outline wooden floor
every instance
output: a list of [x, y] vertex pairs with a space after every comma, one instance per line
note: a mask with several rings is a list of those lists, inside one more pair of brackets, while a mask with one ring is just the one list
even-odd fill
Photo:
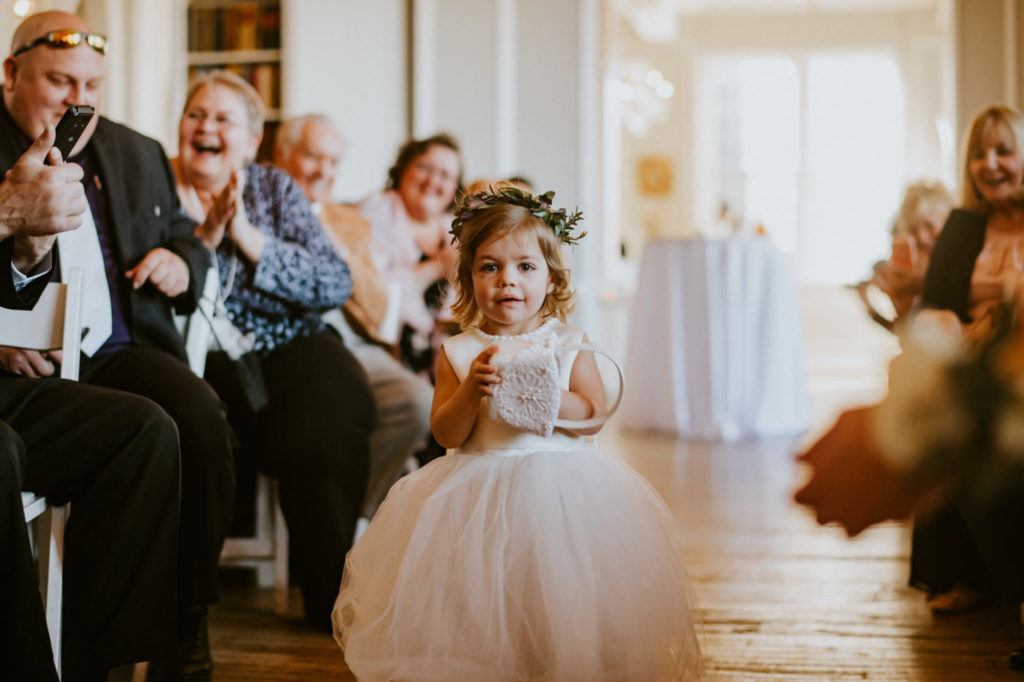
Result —
[[[683, 441], [661, 435], [620, 431], [610, 424], [601, 438], [655, 485], [678, 519], [687, 566], [700, 603], [709, 680], [736, 681], [907, 680], [919, 682], [1024, 679], [1006, 667], [1007, 653], [1020, 643], [1021, 629], [1016, 608], [991, 609], [963, 616], [932, 617], [921, 594], [906, 586], [908, 539], [906, 526], [895, 523], [874, 529], [852, 542], [835, 528], [817, 528], [808, 514], [789, 500], [801, 476], [791, 457], [801, 444], [826, 427], [839, 408], [876, 398], [884, 388], [886, 362], [896, 351], [894, 340], [867, 321], [849, 293], [836, 290], [804, 290], [805, 343], [813, 427], [801, 438], [727, 444]], [[216, 669], [214, 680], [314, 681], [344, 678], [344, 663], [330, 636], [308, 629], [301, 619], [297, 594], [293, 599], [294, 615], [285, 619], [272, 614], [270, 591], [228, 585], [222, 603], [212, 611], [211, 634]]]

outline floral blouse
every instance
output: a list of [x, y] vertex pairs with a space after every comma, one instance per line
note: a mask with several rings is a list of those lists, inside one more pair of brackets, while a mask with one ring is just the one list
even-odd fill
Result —
[[285, 172], [269, 166], [250, 164], [246, 170], [243, 198], [248, 220], [267, 236], [261, 259], [253, 265], [227, 238], [217, 247], [216, 254], [222, 294], [229, 319], [244, 334], [252, 334], [255, 351], [266, 354], [296, 338], [308, 336], [326, 328], [320, 313], [343, 304], [352, 292], [352, 282], [347, 265], [336, 252], [312, 211], [310, 204], [301, 190]]

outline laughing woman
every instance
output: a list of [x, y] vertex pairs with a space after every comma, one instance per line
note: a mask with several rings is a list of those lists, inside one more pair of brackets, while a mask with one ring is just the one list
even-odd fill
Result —
[[[965, 341], [971, 345], [983, 344], [990, 337], [1000, 304], [1009, 288], [1019, 291], [1024, 275], [1024, 115], [1003, 105], [985, 108], [973, 118], [964, 141], [960, 186], [962, 208], [952, 212], [936, 243], [925, 279], [922, 301], [924, 307], [954, 313], [961, 323]], [[1005, 538], [1017, 538], [1024, 519], [1024, 504], [1009, 501], [999, 509], [980, 516], [957, 507], [946, 507], [914, 527], [910, 583], [928, 592], [931, 609], [944, 613], [971, 610], [988, 598], [998, 596], [1010, 601], [1024, 600], [1024, 578], [1017, 574], [1024, 563], [1024, 546], [1017, 540], [1008, 543]]]
[[262, 408], [249, 406], [220, 376], [206, 376], [229, 406], [229, 420], [241, 439], [240, 457], [249, 458], [258, 469], [279, 479], [280, 501], [288, 525], [307, 617], [316, 626], [330, 630], [330, 614], [363, 498], [369, 468], [369, 438], [377, 415], [364, 371], [339, 338], [321, 319], [320, 312], [340, 306], [352, 290], [347, 265], [337, 256], [300, 188], [283, 171], [252, 163], [261, 138], [264, 112], [259, 95], [247, 82], [229, 72], [215, 71], [201, 75], [190, 84], [179, 128], [179, 157], [172, 162], [183, 207], [199, 223], [195, 234], [214, 252], [220, 277], [219, 306], [235, 328], [250, 339], [259, 358], [268, 401]]

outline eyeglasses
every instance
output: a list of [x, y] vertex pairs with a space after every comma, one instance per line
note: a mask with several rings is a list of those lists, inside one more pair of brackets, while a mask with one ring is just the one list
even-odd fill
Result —
[[248, 124], [234, 120], [223, 114], [212, 114], [200, 109], [190, 109], [184, 113], [184, 118], [193, 122], [199, 127], [209, 120], [217, 127], [221, 129], [227, 129], [239, 126], [244, 126]]
[[11, 56], [16, 56], [37, 46], [45, 44], [55, 48], [74, 48], [81, 44], [84, 38], [86, 43], [100, 54], [105, 55], [108, 47], [107, 37], [97, 34], [92, 34], [70, 29], [64, 29], [50, 32], [41, 37], [23, 45], [13, 52]]

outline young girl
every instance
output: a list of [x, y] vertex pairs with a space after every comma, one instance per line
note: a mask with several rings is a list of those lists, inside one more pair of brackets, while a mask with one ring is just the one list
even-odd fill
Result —
[[350, 552], [334, 613], [335, 635], [358, 680], [475, 681], [680, 680], [697, 678], [702, 669], [689, 584], [678, 554], [672, 517], [652, 487], [628, 466], [601, 453], [585, 434], [597, 431], [605, 413], [604, 387], [592, 353], [565, 349], [587, 343], [582, 331], [563, 323], [573, 297], [559, 247], [579, 239], [571, 233], [580, 216], [550, 209], [552, 193], [540, 196], [507, 187], [466, 197], [451, 228], [460, 248], [455, 315], [466, 331], [445, 341], [439, 359], [431, 422], [435, 438], [450, 451], [394, 486], [364, 535]]

